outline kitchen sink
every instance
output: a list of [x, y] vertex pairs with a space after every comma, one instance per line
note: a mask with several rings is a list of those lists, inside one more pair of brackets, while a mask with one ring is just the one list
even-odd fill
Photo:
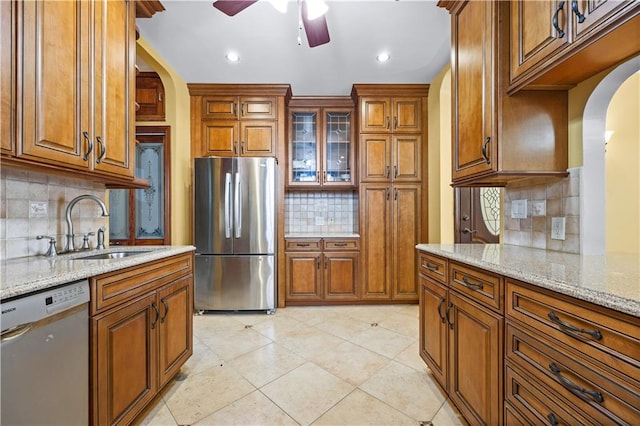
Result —
[[146, 253], [149, 253], [149, 251], [115, 251], [113, 252], [102, 253], [91, 255], [78, 257], [75, 259], [88, 260], [97, 260], [114, 259], [118, 259], [138, 255]]

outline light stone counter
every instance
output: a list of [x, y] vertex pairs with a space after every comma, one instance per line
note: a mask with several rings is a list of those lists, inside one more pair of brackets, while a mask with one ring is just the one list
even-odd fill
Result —
[[342, 233], [338, 232], [330, 233], [301, 233], [295, 232], [297, 233], [289, 233], [285, 234], [285, 239], [292, 238], [352, 238], [359, 238], [359, 234], [355, 233]]
[[[105, 250], [60, 255], [50, 258], [42, 256], [36, 256], [5, 260], [0, 263], [0, 300], [26, 294], [56, 286], [62, 284], [102, 274], [187, 252], [195, 250], [194, 246], [115, 246]], [[84, 256], [103, 253], [122, 251], [134, 251], [147, 252], [132, 256], [115, 259], [88, 260], [78, 258]]]
[[525, 247], [495, 244], [417, 244], [417, 249], [484, 269], [602, 306], [640, 317], [640, 261], [638, 255], [611, 254], [600, 256], [590, 256], [550, 251]]

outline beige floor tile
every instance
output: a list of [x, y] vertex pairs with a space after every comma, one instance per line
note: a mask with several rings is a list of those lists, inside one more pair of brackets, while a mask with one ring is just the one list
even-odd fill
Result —
[[158, 404], [149, 411], [148, 411], [143, 419], [139, 421], [138, 426], [178, 426], [170, 411], [164, 402], [160, 401]]
[[226, 365], [233, 368], [255, 386], [259, 388], [305, 363], [305, 359], [276, 343], [271, 343], [236, 358]]
[[367, 330], [360, 333], [351, 338], [350, 341], [356, 344], [366, 348], [389, 358], [393, 358], [413, 343], [416, 339], [392, 331], [379, 326], [375, 327], [371, 327]]
[[235, 320], [227, 314], [206, 314], [202, 315], [194, 315], [193, 330], [194, 335], [200, 338], [205, 338], [219, 331], [241, 331], [244, 327], [241, 323]]
[[291, 307], [280, 310], [280, 313], [295, 319], [309, 325], [315, 325], [339, 316], [339, 314], [334, 307], [328, 306], [320, 306], [316, 307], [310, 306], [305, 307]]
[[382, 322], [384, 318], [398, 309], [398, 307], [394, 305], [382, 305], [378, 306], [354, 306], [345, 311], [344, 315], [369, 324]]
[[301, 425], [307, 425], [311, 423], [353, 390], [354, 386], [324, 370], [312, 363], [306, 363], [260, 389], [262, 392]]
[[256, 388], [231, 368], [224, 366], [210, 369], [199, 374], [190, 375], [183, 381], [174, 381], [164, 396], [165, 402], [178, 424], [183, 425], [192, 424], [233, 402], [254, 391]]
[[268, 320], [276, 316], [271, 314], [266, 314], [266, 312], [257, 312], [259, 313], [251, 312], [234, 312], [227, 315], [232, 319], [238, 322], [244, 326], [249, 325], [255, 326], [255, 325]]
[[201, 340], [194, 335], [193, 344], [193, 354], [182, 367], [181, 372], [190, 375], [199, 373], [221, 364], [224, 361], [216, 355], [209, 347], [200, 341]]
[[228, 361], [242, 354], [247, 353], [272, 342], [272, 340], [255, 331], [251, 328], [244, 328], [239, 330], [221, 331], [217, 331], [207, 336], [199, 336], [199, 339], [210, 348], [213, 352], [226, 361]]
[[301, 329], [308, 327], [307, 325], [291, 317], [278, 313], [269, 319], [261, 322], [253, 326], [252, 329], [258, 332], [272, 340], [277, 341], [279, 340], [289, 333], [294, 330]]
[[359, 386], [360, 389], [381, 400], [416, 420], [421, 421], [432, 419], [445, 401], [445, 397], [427, 373], [418, 371], [395, 361], [391, 362], [368, 380]]
[[277, 342], [286, 348], [307, 359], [311, 359], [318, 353], [331, 350], [345, 340], [308, 325], [307, 327], [293, 330], [282, 337]]
[[448, 399], [442, 406], [432, 420], [432, 424], [435, 426], [460, 426], [467, 425], [462, 416]]
[[379, 326], [413, 338], [419, 337], [419, 319], [413, 316], [400, 313], [392, 313], [379, 322]]
[[417, 304], [408, 304], [404, 305], [398, 305], [398, 310], [397, 308], [396, 312], [406, 314], [404, 315], [409, 315], [418, 318], [419, 316], [419, 305]]
[[345, 319], [340, 317], [335, 317], [323, 322], [315, 325], [315, 327], [326, 332], [347, 340], [359, 333], [370, 328], [370, 324], [365, 322], [353, 319], [345, 321]]
[[314, 426], [319, 425], [409, 425], [416, 426], [416, 421], [381, 401], [360, 390], [356, 389], [313, 423]]
[[312, 358], [314, 363], [340, 378], [356, 386], [360, 384], [369, 378], [384, 366], [390, 362], [389, 358], [383, 356], [349, 342], [344, 342], [330, 350], [319, 352]]
[[419, 342], [417, 341], [410, 345], [404, 350], [397, 355], [394, 360], [422, 372], [428, 372], [429, 370], [423, 359], [419, 356]]
[[259, 391], [257, 390], [240, 399], [196, 423], [198, 425], [297, 425], [297, 423], [276, 405]]

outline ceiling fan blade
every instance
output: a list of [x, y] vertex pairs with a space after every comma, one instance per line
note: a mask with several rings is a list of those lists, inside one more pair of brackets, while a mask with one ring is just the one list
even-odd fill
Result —
[[307, 8], [306, 1], [302, 1], [302, 18], [308, 42], [310, 47], [315, 47], [329, 42], [330, 40], [328, 29], [325, 16], [321, 16], [313, 20], [308, 20], [307, 15]]
[[233, 16], [245, 9], [254, 3], [255, 3], [259, 0], [218, 0], [213, 2], [213, 6], [222, 12], [229, 16]]

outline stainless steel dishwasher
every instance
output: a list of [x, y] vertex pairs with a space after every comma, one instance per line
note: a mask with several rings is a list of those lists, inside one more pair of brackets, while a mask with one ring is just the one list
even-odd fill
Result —
[[0, 350], [1, 376], [1, 399], [0, 425], [87, 425], [89, 421], [89, 325], [88, 312], [89, 290], [88, 281], [82, 280], [41, 292], [0, 302], [1, 313], [0, 324], [2, 328]]

